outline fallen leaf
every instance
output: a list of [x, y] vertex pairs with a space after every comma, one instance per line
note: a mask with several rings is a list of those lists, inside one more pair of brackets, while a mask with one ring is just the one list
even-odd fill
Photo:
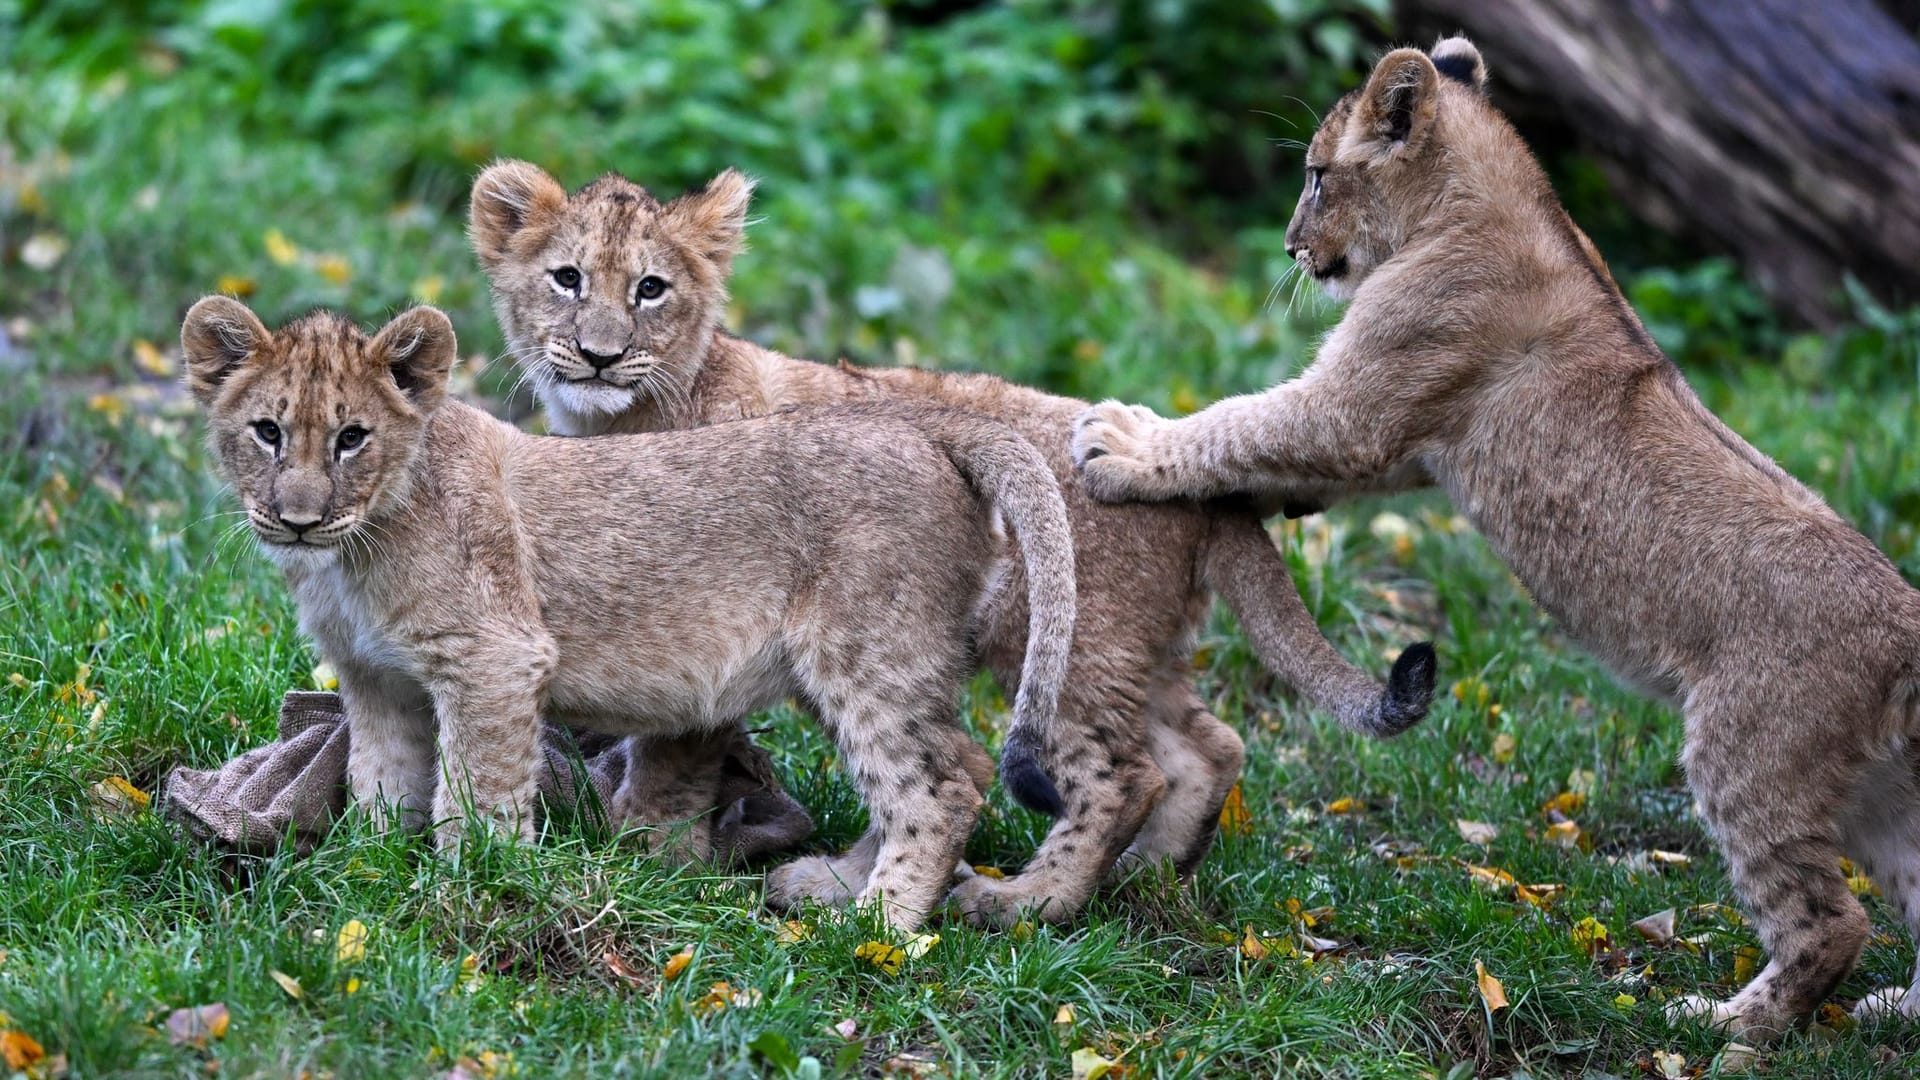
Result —
[[1237, 780], [1229, 791], [1221, 808], [1218, 821], [1220, 831], [1229, 835], [1249, 835], [1253, 830], [1253, 817], [1245, 801], [1242, 785]]
[[172, 360], [151, 342], [144, 339], [136, 339], [133, 343], [132, 348], [135, 364], [138, 369], [147, 374], [159, 378], [171, 378], [177, 373]]
[[1567, 893], [1567, 885], [1560, 883], [1542, 883], [1538, 884], [1516, 884], [1516, 898], [1542, 909], [1548, 908]]
[[1758, 1048], [1735, 1042], [1729, 1042], [1715, 1060], [1716, 1071], [1721, 1074], [1738, 1073], [1750, 1071], [1756, 1068], [1761, 1062], [1761, 1056]]
[[646, 981], [643, 973], [628, 963], [619, 953], [612, 949], [608, 949], [603, 952], [602, 961], [610, 973], [620, 980], [633, 984], [638, 984]]
[[901, 1053], [887, 1059], [882, 1064], [883, 1075], [892, 1076], [904, 1076], [916, 1078], [932, 1076], [940, 1070], [940, 1062], [912, 1053]]
[[455, 977], [454, 987], [466, 993], [472, 993], [478, 990], [483, 981], [483, 976], [479, 970], [477, 954], [469, 953], [463, 958]]
[[60, 235], [48, 232], [40, 232], [31, 236], [20, 248], [19, 255], [21, 261], [34, 270], [44, 272], [50, 270], [61, 261], [69, 247], [68, 241]]
[[316, 690], [329, 691], [337, 690], [339, 686], [338, 675], [332, 665], [322, 662], [312, 669], [311, 678]]
[[220, 276], [216, 283], [215, 292], [242, 298], [250, 297], [257, 291], [257, 285], [251, 277], [229, 274]]
[[1476, 979], [1479, 993], [1487, 1010], [1492, 1013], [1508, 1007], [1509, 1003], [1501, 981], [1488, 972], [1483, 962], [1476, 959]]
[[1074, 1024], [1076, 1020], [1075, 1010], [1071, 1004], [1063, 1003], [1057, 1008], [1053, 1023], [1057, 1026], [1066, 1026]]
[[1632, 928], [1650, 943], [1661, 945], [1670, 943], [1676, 934], [1677, 913], [1675, 909], [1670, 908], [1641, 919], [1631, 924]]
[[92, 794], [97, 804], [106, 811], [122, 814], [136, 814], [147, 810], [151, 803], [151, 797], [123, 777], [111, 776], [95, 784], [92, 789]]
[[1553, 845], [1568, 848], [1579, 848], [1584, 834], [1579, 826], [1575, 821], [1567, 820], [1555, 822], [1549, 825], [1546, 831], [1546, 839]]
[[1269, 949], [1254, 932], [1253, 928], [1250, 924], [1245, 927], [1244, 935], [1239, 944], [1239, 950], [1247, 959], [1257, 961], [1265, 959], [1269, 953]]
[[689, 946], [670, 956], [664, 964], [662, 970], [662, 979], [670, 981], [681, 975], [692, 961], [694, 956], [693, 946]]
[[223, 1002], [173, 1010], [167, 1018], [165, 1025], [171, 1045], [205, 1048], [211, 1040], [224, 1039], [229, 1026], [230, 1014]]
[[842, 1038], [850, 1041], [856, 1038], [858, 1034], [858, 1024], [853, 1018], [846, 1018], [833, 1025], [833, 1030]]
[[1594, 771], [1575, 768], [1569, 775], [1567, 782], [1567, 791], [1577, 794], [1583, 798], [1591, 796], [1596, 789], [1597, 775]]
[[1456, 819], [1456, 826], [1463, 840], [1469, 843], [1484, 846], [1490, 845], [1498, 836], [1500, 831], [1497, 826], [1487, 823], [1460, 819]]
[[361, 980], [356, 977], [349, 977], [343, 985], [343, 989], [346, 994], [351, 995], [356, 994], [361, 987]]
[[336, 963], [351, 963], [365, 959], [367, 942], [370, 936], [370, 931], [362, 921], [356, 918], [350, 920], [341, 927], [336, 937]]
[[1745, 946], [1735, 950], [1734, 956], [1733, 981], [1735, 985], [1743, 985], [1751, 980], [1760, 966], [1763, 955], [1757, 947]]
[[301, 1000], [304, 995], [303, 989], [297, 979], [276, 969], [270, 969], [268, 973], [270, 978], [290, 997], [295, 1000]]
[[297, 262], [300, 257], [300, 250], [277, 228], [269, 228], [263, 235], [263, 243], [268, 257], [276, 264], [286, 266]]
[[1657, 1074], [1665, 1080], [1680, 1080], [1687, 1076], [1687, 1063], [1685, 1057], [1678, 1053], [1666, 1051], [1655, 1051], [1652, 1055]]
[[782, 945], [793, 945], [805, 940], [812, 936], [815, 928], [801, 920], [788, 920], [779, 924], [775, 929], [775, 942]]
[[0, 1031], [0, 1053], [9, 1069], [15, 1072], [22, 1072], [38, 1064], [45, 1056], [45, 1050], [35, 1039], [23, 1032], [15, 1030]]
[[1464, 864], [1469, 873], [1472, 881], [1489, 890], [1503, 893], [1516, 887], [1518, 883], [1512, 875], [1503, 869], [1468, 864]]
[[1517, 740], [1512, 734], [1502, 732], [1496, 735], [1491, 744], [1490, 755], [1495, 762], [1501, 764], [1510, 764], [1516, 754], [1517, 748]]
[[976, 865], [971, 868], [978, 875], [996, 880], [1003, 880], [1006, 876], [1005, 872], [997, 867], [985, 865]]
[[910, 939], [902, 945], [902, 950], [909, 959], [919, 959], [941, 941], [940, 934], [920, 934]]
[[1576, 948], [1591, 956], [1610, 948], [1610, 932], [1606, 924], [1590, 916], [1580, 920], [1571, 928], [1570, 935]]
[[1071, 1067], [1073, 1080], [1098, 1080], [1113, 1073], [1117, 1063], [1103, 1056], [1094, 1049], [1084, 1047], [1074, 1051], [1071, 1057]]
[[1829, 1002], [1822, 1005], [1818, 1011], [1818, 1022], [1840, 1032], [1848, 1032], [1858, 1027], [1858, 1022], [1849, 1011], [1834, 1003]]
[[759, 990], [751, 988], [734, 988], [729, 982], [714, 982], [707, 993], [692, 1003], [692, 1008], [696, 1015], [706, 1016], [716, 1014], [729, 1008], [742, 1009], [754, 1007], [762, 1001], [763, 995]]
[[1327, 804], [1326, 812], [1330, 814], [1343, 815], [1361, 813], [1366, 806], [1362, 800], [1351, 797], [1342, 797]]
[[864, 960], [889, 975], [898, 975], [905, 958], [905, 952], [901, 948], [879, 941], [869, 941], [859, 946], [855, 951], [854, 955], [857, 960]]
[[1542, 812], [1549, 815], [1557, 813], [1567, 818], [1572, 818], [1584, 808], [1588, 796], [1583, 792], [1564, 791], [1543, 803]]
[[1625, 1012], [1630, 1011], [1637, 1005], [1637, 999], [1634, 995], [1622, 992], [1616, 995], [1612, 1002], [1619, 1011]]

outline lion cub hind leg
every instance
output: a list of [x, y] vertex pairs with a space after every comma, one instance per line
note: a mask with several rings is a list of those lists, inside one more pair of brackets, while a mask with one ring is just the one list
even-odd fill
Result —
[[1702, 1017], [1743, 1043], [1762, 1044], [1804, 1023], [1855, 965], [1869, 936], [1869, 917], [1849, 889], [1841, 868], [1842, 832], [1836, 816], [1858, 792], [1865, 770], [1857, 749], [1830, 744], [1836, 724], [1804, 716], [1792, 719], [1791, 703], [1688, 709], [1688, 740], [1683, 756], [1691, 787], [1728, 862], [1731, 880], [1770, 958], [1759, 976], [1725, 1002], [1715, 1003], [1697, 996], [1676, 1003], [1676, 1013]]
[[1135, 860], [1150, 863], [1170, 861], [1177, 875], [1191, 874], [1202, 861], [1217, 832], [1222, 806], [1241, 772], [1245, 758], [1244, 743], [1236, 731], [1213, 715], [1183, 676], [1172, 676], [1154, 691], [1147, 708], [1147, 732], [1152, 758], [1166, 779], [1164, 795], [1123, 855], [1122, 867]]
[[[1920, 944], [1920, 748], [1910, 746], [1907, 753], [1876, 765], [1869, 773], [1843, 823], [1847, 853], [1900, 913], [1914, 941]], [[1920, 960], [1917, 960], [1910, 987], [1889, 987], [1866, 996], [1856, 1008], [1855, 1015], [1865, 1020], [1891, 1014], [1911, 1018], [1920, 1017]]]
[[971, 921], [1010, 927], [1026, 917], [1061, 922], [1076, 916], [1161, 800], [1167, 782], [1142, 743], [1143, 724], [1137, 714], [1146, 695], [1143, 687], [1091, 687], [1077, 669], [1070, 678], [1072, 693], [1061, 701], [1061, 719], [1048, 764], [1068, 813], [1056, 819], [1036, 853], [1019, 874], [1000, 879], [974, 875], [958, 883], [952, 896]]
[[431, 659], [427, 681], [439, 729], [440, 777], [434, 801], [435, 842], [443, 851], [456, 848], [470, 811], [495, 832], [529, 841], [535, 836], [534, 808], [539, 772], [544, 763], [539, 744], [541, 705], [558, 656], [553, 640], [540, 631], [474, 634]]

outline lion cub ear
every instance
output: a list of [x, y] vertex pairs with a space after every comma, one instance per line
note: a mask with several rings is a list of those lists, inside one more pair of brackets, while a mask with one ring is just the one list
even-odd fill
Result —
[[1432, 59], [1418, 49], [1402, 48], [1391, 51], [1378, 62], [1362, 91], [1355, 130], [1361, 141], [1381, 157], [1419, 150], [1432, 126], [1436, 110], [1438, 72]]
[[738, 170], [728, 168], [710, 181], [703, 190], [676, 198], [663, 209], [661, 217], [675, 233], [726, 272], [733, 256], [743, 251], [747, 212], [755, 183]]
[[242, 366], [253, 352], [270, 339], [271, 334], [248, 307], [230, 296], [212, 295], [203, 298], [190, 308], [183, 322], [181, 336], [185, 365], [184, 379], [190, 392], [204, 408], [212, 405], [225, 381]]
[[1465, 36], [1456, 35], [1438, 40], [1428, 54], [1439, 73], [1474, 89], [1484, 95], [1486, 91], [1488, 74], [1485, 63], [1477, 47]]
[[371, 340], [372, 353], [383, 360], [398, 387], [423, 413], [432, 412], [444, 398], [449, 374], [457, 356], [457, 340], [451, 322], [443, 312], [430, 306], [418, 306], [394, 318]]
[[491, 165], [476, 179], [470, 194], [469, 237], [476, 254], [486, 269], [493, 270], [508, 258], [510, 241], [530, 225], [537, 225], [564, 210], [567, 200], [565, 189], [540, 167], [524, 161], [502, 160]]

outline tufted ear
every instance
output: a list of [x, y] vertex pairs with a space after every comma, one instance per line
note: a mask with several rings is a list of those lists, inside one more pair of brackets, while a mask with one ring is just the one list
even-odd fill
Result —
[[1439, 40], [1428, 54], [1439, 73], [1485, 94], [1488, 72], [1479, 50], [1464, 35], [1456, 35]]
[[661, 216], [681, 238], [725, 271], [734, 255], [743, 250], [746, 217], [755, 183], [738, 170], [728, 168], [712, 179], [702, 191], [681, 196], [667, 205]]
[[190, 308], [183, 322], [181, 336], [185, 364], [184, 381], [196, 400], [204, 407], [211, 406], [224, 382], [245, 363], [249, 356], [270, 338], [270, 333], [248, 306], [229, 296], [213, 295], [203, 298]]
[[536, 165], [519, 160], [500, 160], [488, 167], [475, 181], [470, 195], [469, 228], [470, 241], [484, 268], [490, 271], [506, 260], [513, 238], [531, 225], [538, 225], [565, 208], [567, 197], [565, 189], [547, 173]]
[[1375, 153], [1385, 156], [1407, 151], [1418, 152], [1431, 128], [1436, 110], [1438, 72], [1433, 61], [1418, 49], [1402, 48], [1391, 51], [1379, 61], [1362, 90], [1355, 129], [1363, 144], [1372, 144]]
[[399, 389], [424, 413], [433, 411], [444, 398], [449, 374], [457, 356], [457, 340], [451, 322], [444, 313], [430, 306], [418, 306], [394, 318], [374, 338], [371, 346], [375, 355], [383, 357]]

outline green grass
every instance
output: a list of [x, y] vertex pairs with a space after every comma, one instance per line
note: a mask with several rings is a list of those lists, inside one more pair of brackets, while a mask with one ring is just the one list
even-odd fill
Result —
[[[1750, 931], [1693, 907], [1732, 900], [1721, 865], [1679, 785], [1677, 717], [1620, 689], [1541, 617], [1485, 547], [1432, 496], [1348, 507], [1284, 533], [1304, 595], [1336, 642], [1378, 670], [1392, 647], [1431, 635], [1441, 648], [1444, 697], [1425, 726], [1390, 744], [1344, 736], [1267, 677], [1224, 617], [1200, 643], [1203, 688], [1249, 739], [1246, 831], [1224, 837], [1190, 885], [1143, 878], [1104, 894], [1077, 925], [1017, 935], [938, 925], [939, 944], [889, 975], [854, 954], [880, 930], [814, 913], [797, 943], [759, 905], [759, 876], [669, 869], [590, 829], [562, 825], [537, 848], [476, 845], [451, 862], [351, 823], [307, 859], [222, 860], [150, 816], [103, 810], [91, 790], [116, 775], [148, 791], [173, 764], [209, 765], [270, 737], [280, 692], [308, 684], [313, 658], [275, 574], [244, 537], [222, 539], [230, 506], [207, 475], [196, 420], [167, 383], [134, 367], [135, 341], [170, 342], [184, 307], [226, 274], [248, 278], [269, 321], [323, 303], [378, 320], [430, 285], [482, 356], [499, 348], [460, 228], [466, 178], [492, 153], [525, 154], [576, 182], [612, 166], [671, 191], [735, 163], [764, 178], [754, 250], [738, 263], [736, 328], [801, 354], [973, 365], [1066, 390], [1189, 407], [1297, 369], [1334, 312], [1323, 304], [1267, 305], [1295, 170], [1263, 141], [1300, 132], [1252, 114], [1294, 92], [1315, 102], [1348, 80], [1376, 14], [1328, 4], [1228, 19], [1221, 4], [1166, 5], [1159, 34], [1080, 3], [1062, 15], [1018, 5], [925, 26], [808, 1], [765, 10], [660, 2], [636, 19], [527, 2], [502, 14], [421, 4], [404, 24], [290, 4], [278, 35], [245, 24], [236, 5], [178, 4], [164, 25], [0, 2], [0, 289], [7, 391], [0, 406], [0, 679], [0, 832], [0, 1013], [86, 1076], [338, 1076], [437, 1076], [459, 1058], [509, 1053], [521, 1076], [875, 1075], [913, 1054], [954, 1075], [1067, 1076], [1074, 1049], [1117, 1055], [1138, 1076], [1640, 1075], [1656, 1050], [1709, 1062], [1721, 1039], [1662, 1019], [1664, 995], [1726, 990]], [[1920, 576], [1920, 447], [1914, 318], [1862, 307], [1861, 325], [1825, 338], [1786, 333], [1717, 265], [1627, 275], [1639, 305], [1713, 407]], [[862, 811], [805, 719], [776, 712], [765, 740], [831, 849], [858, 835]], [[1920, 1028], [1800, 1035], [1766, 1055], [1771, 1075], [1875, 1076], [1912, 1071]], [[1042, 823], [995, 797], [968, 857], [1011, 869], [1032, 849]], [[1882, 932], [1839, 1000], [1906, 978], [1914, 948], [1879, 900], [1868, 900]], [[171, 1046], [160, 1029], [171, 1009], [220, 1001], [231, 1029], [207, 1050]], [[1542, 803], [1592, 776], [1578, 822], [1593, 851], [1550, 844]], [[1468, 863], [1567, 888], [1546, 911], [1473, 884]], [[1198, 91], [1217, 62], [1227, 44], [1253, 34], [1268, 75]], [[1627, 924], [1672, 906], [1699, 951], [1642, 946]], [[1286, 953], [1294, 900], [1341, 949], [1314, 962]], [[1475, 991], [1475, 962], [1503, 981], [1511, 1007], [1489, 1015]], [[335, 935], [352, 918], [372, 928], [365, 958], [341, 962]], [[1572, 933], [1588, 917], [1607, 924], [1617, 951], [1589, 957]], [[1636, 871], [1625, 858], [1654, 847], [1692, 856], [1685, 869]], [[698, 1005], [721, 980], [759, 1000], [713, 1013]], [[983, 684], [962, 705], [985, 730], [1002, 707]], [[21, 258], [39, 234], [68, 245], [47, 270]], [[1500, 827], [1488, 851], [1462, 841], [1456, 818]], [[273, 228], [301, 251], [283, 266], [266, 249]], [[671, 982], [661, 966], [689, 946], [695, 959]], [[1240, 170], [1262, 182], [1251, 191], [1211, 182]], [[927, 286], [927, 263], [945, 265], [951, 289]], [[1258, 960], [1239, 948], [1249, 927], [1269, 950]]]

